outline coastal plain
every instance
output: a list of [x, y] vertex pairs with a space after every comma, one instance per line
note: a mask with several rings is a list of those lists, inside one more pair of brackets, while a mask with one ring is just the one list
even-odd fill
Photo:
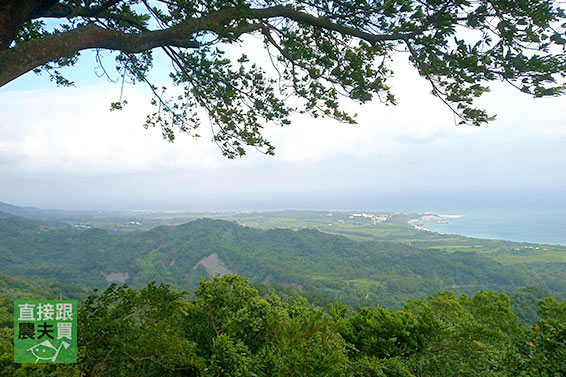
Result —
[[202, 279], [232, 273], [247, 277], [263, 296], [274, 293], [284, 298], [302, 296], [315, 305], [325, 305], [339, 299], [349, 305], [380, 305], [391, 308], [400, 308], [409, 300], [449, 290], [457, 294], [472, 295], [481, 290], [512, 292], [528, 287], [539, 287], [545, 294], [560, 297], [566, 292], [566, 247], [446, 235], [426, 230], [426, 224], [432, 221], [446, 222], [454, 219], [454, 215], [422, 213], [366, 211], [243, 211], [221, 212], [144, 211], [126, 212], [41, 210], [3, 205], [0, 213], [0, 272], [14, 277], [37, 278], [88, 289], [104, 289], [112, 282], [140, 288], [153, 281], [166, 283], [178, 289], [193, 289]]
[[424, 249], [451, 252], [471, 252], [483, 254], [505, 265], [528, 263], [566, 263], [566, 246], [491, 239], [483, 239], [435, 232], [426, 229], [426, 224], [433, 222], [449, 222], [460, 215], [449, 215], [430, 213], [404, 212], [356, 211], [315, 211], [289, 210], [287, 211], [233, 211], [201, 212], [169, 211], [59, 211], [38, 216], [38, 218], [46, 217], [59, 220], [77, 227], [105, 229], [114, 232], [127, 232], [148, 230], [161, 225], [178, 225], [201, 218], [207, 218], [232, 221], [244, 226], [259, 229], [315, 229], [325, 233], [339, 235], [359, 241], [392, 241]]

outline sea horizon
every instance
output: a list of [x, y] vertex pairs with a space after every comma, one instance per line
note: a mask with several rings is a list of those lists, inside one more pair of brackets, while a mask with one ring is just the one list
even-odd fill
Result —
[[505, 209], [499, 208], [497, 209], [477, 209], [460, 212], [452, 211], [437, 212], [437, 214], [453, 216], [442, 223], [432, 222], [424, 222], [420, 225], [423, 229], [444, 234], [452, 234], [475, 238], [505, 240], [519, 242], [566, 246], [566, 212], [562, 209]]

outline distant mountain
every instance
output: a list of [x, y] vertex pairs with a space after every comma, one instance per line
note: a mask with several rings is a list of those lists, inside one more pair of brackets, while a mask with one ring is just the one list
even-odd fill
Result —
[[561, 263], [504, 266], [485, 256], [470, 252], [447, 253], [443, 251], [421, 249], [395, 242], [357, 241], [313, 230], [293, 230], [285, 229], [259, 230], [220, 220], [202, 219], [177, 226], [160, 226], [148, 231], [123, 234], [112, 233], [96, 228], [83, 228], [57, 223], [32, 220], [0, 213], [0, 272], [16, 276], [37, 277], [84, 287], [105, 287], [110, 281], [125, 282], [130, 285], [140, 286], [152, 281], [171, 283], [174, 287], [188, 289], [194, 287], [201, 278], [211, 276], [218, 272], [231, 272], [250, 277], [252, 281], [262, 286], [288, 288], [301, 292], [315, 291], [334, 299], [339, 299], [351, 304], [378, 304], [395, 307], [409, 299], [446, 290], [469, 293], [482, 289], [508, 290], [525, 286], [539, 286], [555, 291], [566, 291], [566, 267]]
[[33, 219], [40, 220], [57, 220], [63, 218], [74, 217], [78, 211], [72, 211], [49, 209], [41, 209], [33, 207], [27, 207], [17, 206], [0, 201], [0, 212], [2, 212], [17, 216]]
[[29, 217], [39, 214], [44, 211], [38, 208], [30, 207], [22, 207], [13, 205], [6, 203], [0, 201], [0, 212], [2, 212], [18, 216]]

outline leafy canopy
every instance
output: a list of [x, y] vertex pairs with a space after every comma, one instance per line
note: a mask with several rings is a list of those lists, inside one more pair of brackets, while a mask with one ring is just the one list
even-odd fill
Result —
[[[78, 316], [78, 364], [13, 364], [13, 301], [0, 296], [0, 376], [67, 377], [106, 376], [129, 377], [222, 377], [251, 376], [266, 377], [353, 377], [431, 376], [456, 377], [566, 376], [566, 302], [548, 298], [538, 301], [541, 319], [523, 328], [518, 325], [507, 294], [481, 290], [471, 297], [446, 292], [407, 302], [403, 310], [390, 311], [378, 306], [379, 302], [355, 310], [339, 302], [324, 308], [312, 306], [302, 296], [287, 302], [274, 295], [262, 296], [242, 276], [224, 275], [200, 282], [192, 300], [186, 301], [185, 292], [173, 291], [168, 285], [152, 283], [138, 290], [114, 285], [103, 291], [98, 291], [80, 302]], [[18, 287], [22, 284], [35, 283], [22, 278], [13, 278], [8, 287]], [[26, 294], [33, 296], [34, 288]]]
[[[270, 0], [5, 0], [0, 6], [0, 86], [31, 70], [46, 71], [58, 85], [72, 85], [59, 73], [59, 67], [75, 65], [81, 50], [95, 49], [100, 73], [109, 77], [101, 58], [101, 50], [114, 50], [121, 83], [145, 82], [154, 94], [155, 112], [147, 117], [146, 127], [161, 127], [165, 138], [172, 141], [178, 131], [195, 135], [205, 112], [214, 128], [214, 140], [228, 158], [244, 155], [246, 144], [271, 155], [275, 149], [261, 133], [265, 123], [289, 124], [291, 115], [297, 112], [354, 123], [356, 118], [340, 109], [339, 98], [344, 96], [361, 103], [377, 99], [386, 104], [395, 104], [396, 100], [387, 81], [394, 71], [393, 56], [405, 51], [417, 72], [431, 83], [433, 95], [437, 96], [457, 115], [458, 123], [480, 125], [495, 118], [475, 106], [473, 100], [489, 90], [489, 82], [502, 80], [535, 97], [562, 95], [565, 88], [566, 58], [565, 53], [565, 15], [559, 1], [539, 0], [365, 0], [345, 1], [307, 0], [295, 1]], [[180, 94], [173, 96], [150, 81], [154, 49], [161, 49], [172, 62], [171, 80]], [[241, 37], [249, 34], [260, 37], [277, 74], [270, 74], [247, 53]], [[127, 102], [121, 98], [111, 106], [118, 110]], [[238, 49], [243, 50], [239, 58], [231, 58]]]

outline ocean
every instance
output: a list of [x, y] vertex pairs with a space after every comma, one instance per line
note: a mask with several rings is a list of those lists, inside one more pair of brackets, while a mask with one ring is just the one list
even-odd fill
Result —
[[462, 212], [444, 212], [438, 214], [449, 215], [460, 215], [461, 217], [447, 219], [449, 223], [424, 222], [422, 228], [446, 234], [455, 234], [478, 238], [495, 239], [566, 246], [566, 210], [562, 208], [552, 208], [550, 209], [504, 209], [474, 210]]

